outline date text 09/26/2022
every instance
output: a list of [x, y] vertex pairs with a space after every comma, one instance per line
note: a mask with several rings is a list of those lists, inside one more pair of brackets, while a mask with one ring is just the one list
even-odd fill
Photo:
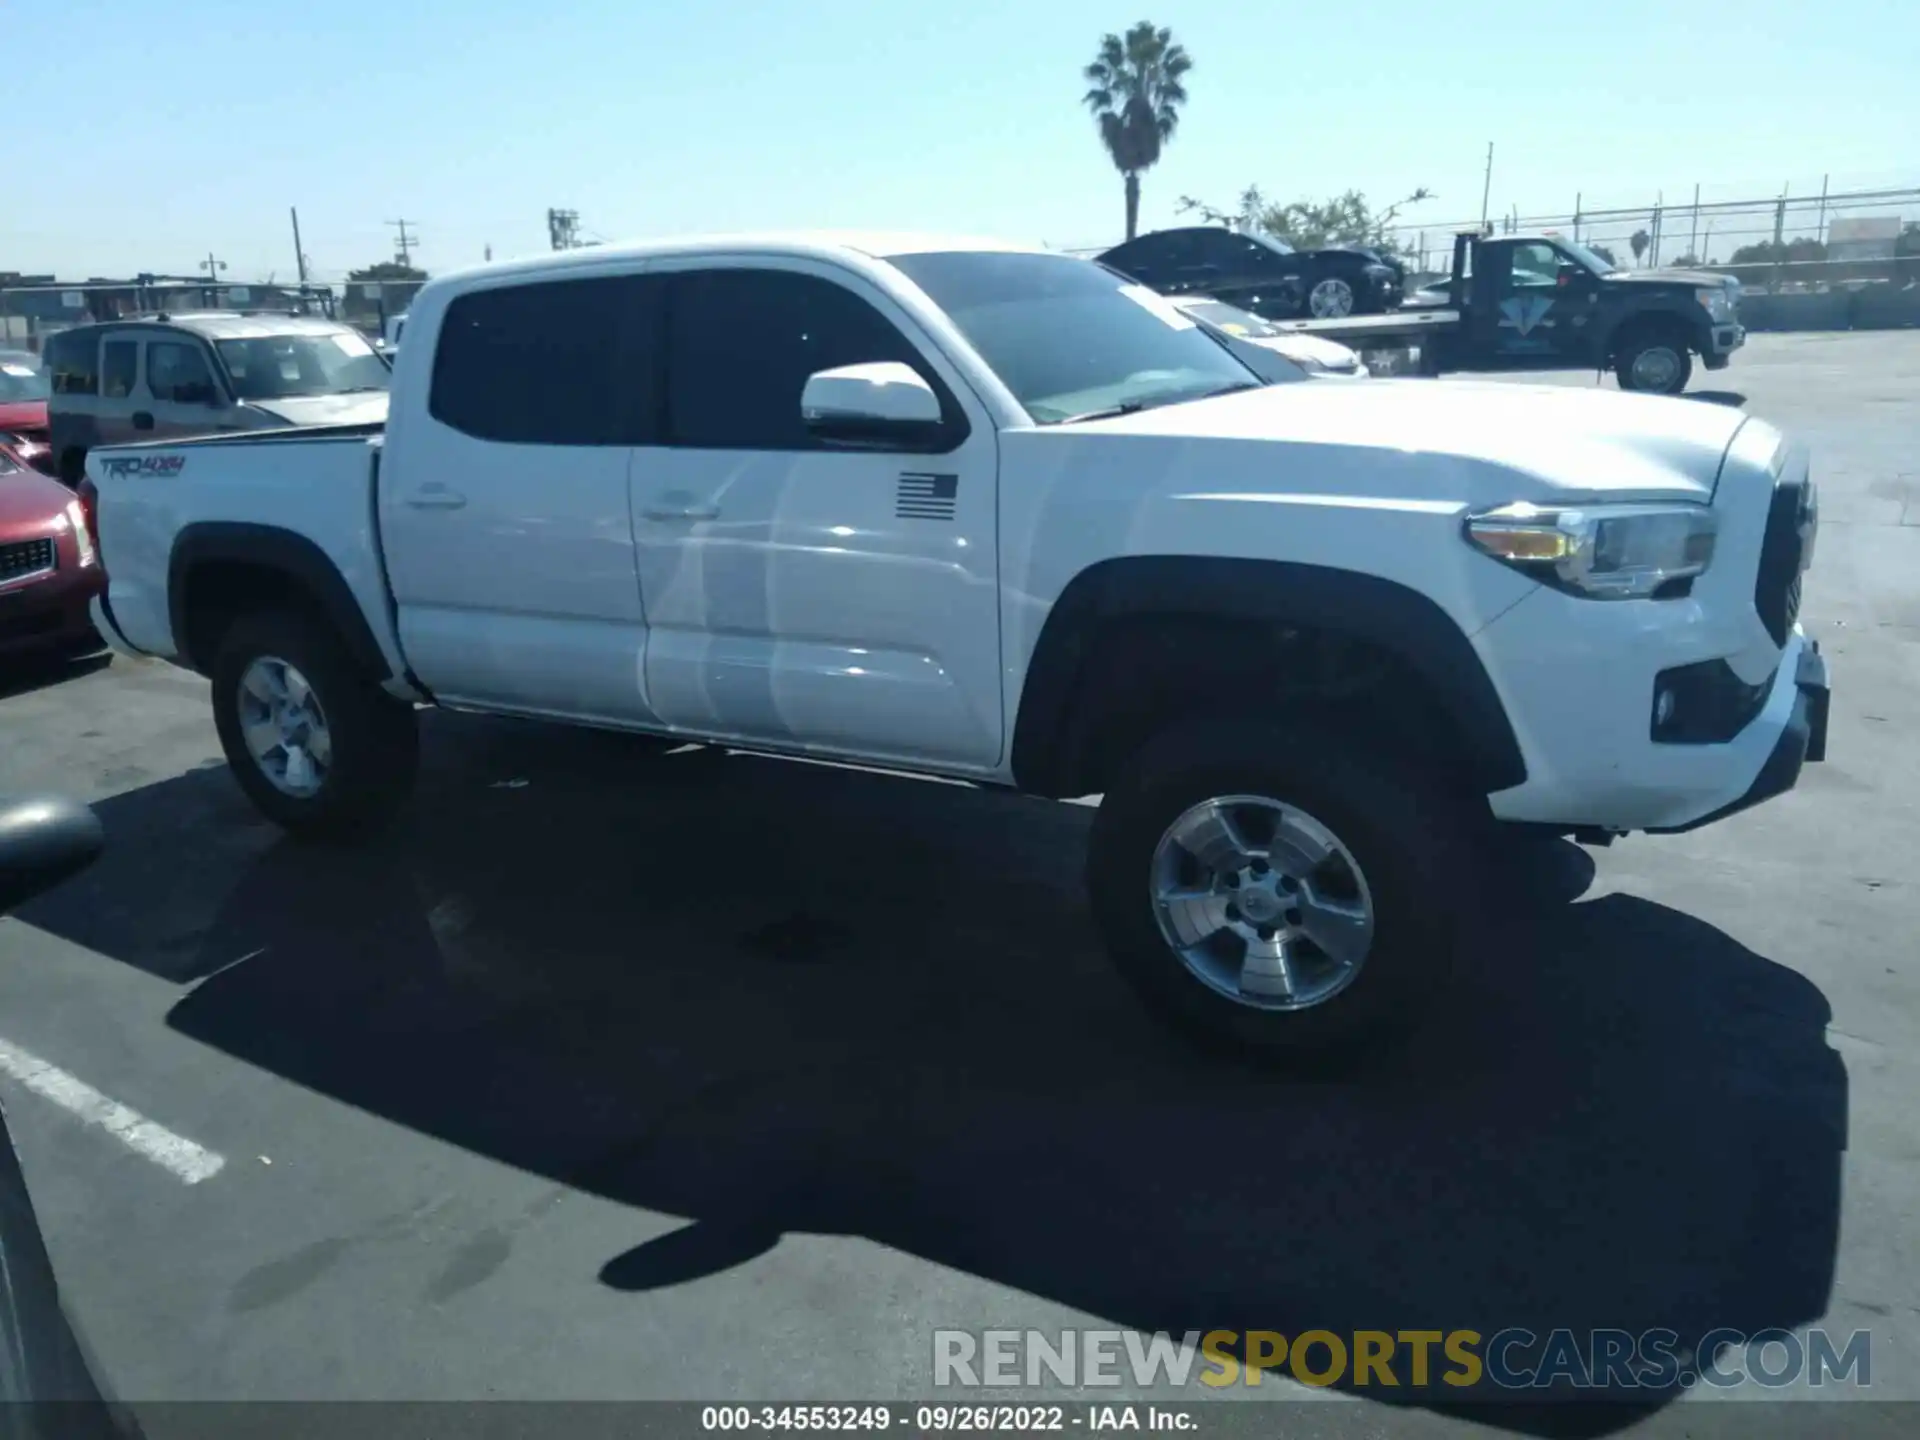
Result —
[[918, 1432], [996, 1433], [1031, 1431], [1136, 1431], [1185, 1432], [1200, 1428], [1191, 1408], [1128, 1403], [1063, 1405], [922, 1404], [909, 1406], [880, 1403], [853, 1405], [725, 1405], [702, 1407], [701, 1428], [707, 1431], [884, 1431], [896, 1429]]

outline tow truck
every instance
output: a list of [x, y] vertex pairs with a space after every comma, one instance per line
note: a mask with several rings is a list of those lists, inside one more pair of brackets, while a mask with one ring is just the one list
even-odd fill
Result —
[[1716, 273], [1670, 269], [1623, 270], [1581, 243], [1554, 232], [1504, 234], [1466, 229], [1455, 235], [1447, 305], [1331, 320], [1278, 321], [1279, 328], [1322, 336], [1360, 351], [1371, 365], [1380, 352], [1416, 352], [1419, 374], [1612, 367], [1622, 389], [1663, 394], [1681, 394], [1692, 375], [1695, 354], [1708, 370], [1724, 369], [1746, 338], [1738, 317], [1739, 282]]

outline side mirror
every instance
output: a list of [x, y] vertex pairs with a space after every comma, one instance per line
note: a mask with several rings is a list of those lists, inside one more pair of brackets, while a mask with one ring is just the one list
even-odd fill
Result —
[[105, 842], [103, 826], [88, 806], [60, 797], [43, 797], [0, 804], [0, 915], [10, 910], [83, 870], [99, 856]]
[[902, 362], [871, 362], [818, 371], [807, 379], [801, 399], [802, 420], [810, 432], [824, 439], [881, 446], [888, 444], [918, 445], [936, 437], [943, 419], [939, 399], [927, 381]]

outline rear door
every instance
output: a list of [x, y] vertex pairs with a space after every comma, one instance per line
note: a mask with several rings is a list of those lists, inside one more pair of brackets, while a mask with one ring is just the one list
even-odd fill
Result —
[[381, 526], [402, 643], [416, 673], [439, 698], [451, 704], [626, 725], [654, 723], [642, 686], [646, 622], [636, 573], [627, 484], [635, 441], [648, 435], [657, 393], [652, 292], [645, 276], [628, 272], [503, 283], [456, 296], [437, 320], [410, 327], [409, 346], [432, 347], [431, 355], [416, 355], [408, 382], [428, 392], [397, 413], [387, 437], [380, 484]]

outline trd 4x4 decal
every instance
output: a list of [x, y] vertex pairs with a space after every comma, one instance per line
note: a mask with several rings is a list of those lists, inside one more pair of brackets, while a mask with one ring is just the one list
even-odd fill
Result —
[[135, 457], [106, 457], [99, 462], [103, 473], [114, 478], [126, 478], [132, 476], [170, 476], [179, 474], [185, 467], [187, 457], [175, 455], [156, 455]]

